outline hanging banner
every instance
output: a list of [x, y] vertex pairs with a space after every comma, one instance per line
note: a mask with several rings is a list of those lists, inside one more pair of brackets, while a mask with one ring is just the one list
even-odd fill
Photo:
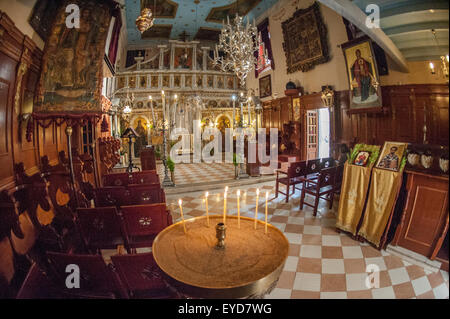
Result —
[[407, 143], [385, 142], [381, 155], [372, 173], [372, 177], [370, 185], [369, 195], [361, 227], [357, 234], [378, 247], [380, 246], [380, 241], [383, 235], [393, 210], [402, 182], [402, 175], [403, 169], [406, 163], [405, 151], [407, 147]]
[[336, 221], [336, 227], [342, 230], [356, 235], [358, 225], [362, 215], [367, 196], [369, 186], [371, 171], [374, 164], [378, 157], [380, 147], [375, 145], [356, 144], [349, 159], [344, 166], [344, 173], [340, 196], [338, 213]]
[[45, 46], [38, 92], [34, 110], [34, 114], [67, 114], [74, 113], [78, 114], [97, 113], [102, 113], [101, 95], [103, 62], [107, 33], [111, 19], [114, 2], [107, 0], [68, 0], [60, 7], [49, 37]]

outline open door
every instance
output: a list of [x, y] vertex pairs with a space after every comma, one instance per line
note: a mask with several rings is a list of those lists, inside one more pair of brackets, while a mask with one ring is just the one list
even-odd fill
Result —
[[307, 128], [306, 126], [307, 132], [307, 160], [314, 159], [318, 158], [318, 114], [316, 110], [309, 110], [311, 111], [307, 111]]

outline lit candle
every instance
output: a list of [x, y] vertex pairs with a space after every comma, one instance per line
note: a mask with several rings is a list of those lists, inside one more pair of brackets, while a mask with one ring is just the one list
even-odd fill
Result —
[[[162, 121], [165, 122], [166, 116], [166, 111], [165, 98], [165, 94], [163, 89], [161, 92], [162, 104], [162, 108], [164, 120]], [[164, 124], [165, 126], [165, 123]]]
[[429, 64], [430, 70], [431, 68], [431, 73], [434, 74], [435, 74], [434, 64], [431, 62]]
[[238, 222], [238, 227], [240, 230], [240, 190], [237, 190], [237, 206]]
[[210, 225], [209, 220], [208, 205], [208, 198], [209, 194], [207, 191], [205, 194], [205, 204], [206, 210], [207, 224], [208, 228]]
[[236, 96], [234, 95], [232, 96], [233, 106], [233, 128], [234, 128], [236, 121], [236, 113], [235, 115], [236, 111], [235, 109], [236, 107]]
[[180, 198], [179, 201], [178, 200], [181, 215], [182, 223], [183, 223], [184, 233], [186, 233], [186, 228], [183, 214], [182, 205], [182, 201]]
[[256, 200], [255, 215], [254, 228], [256, 231], [257, 223], [257, 218], [258, 210], [259, 194], [259, 187], [256, 191]]
[[175, 126], [176, 124], [176, 113], [178, 101], [178, 96], [176, 93], [174, 96], [175, 103], [173, 113], [173, 117], [171, 121], [172, 126]]
[[268, 215], [268, 197], [269, 193], [267, 191], [266, 193], [266, 199], [265, 214], [265, 234], [267, 234], [267, 227], [268, 221], [267, 223]]
[[226, 206], [227, 196], [228, 186], [225, 187], [224, 197], [224, 201], [223, 216], [223, 222], [225, 225], [226, 217]]
[[251, 122], [251, 118], [250, 107], [251, 97], [248, 97], [247, 103], [248, 115], [248, 126], [250, 126]]

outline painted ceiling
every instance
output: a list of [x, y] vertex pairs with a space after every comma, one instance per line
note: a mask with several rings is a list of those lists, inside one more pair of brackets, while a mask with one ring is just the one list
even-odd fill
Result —
[[[441, 55], [445, 55], [449, 53], [449, 4], [448, 0], [358, 0], [352, 2], [365, 12], [366, 7], [370, 4], [377, 4], [380, 8], [380, 27], [399, 49], [407, 60], [413, 61], [438, 60]], [[432, 30], [434, 28], [437, 42], [433, 35]]]
[[182, 39], [191, 40], [196, 39], [213, 41], [217, 38], [222, 26], [221, 21], [228, 15], [234, 15], [238, 9], [239, 14], [248, 16], [251, 20], [256, 19], [264, 12], [274, 5], [278, 0], [242, 0], [238, 1], [234, 0], [156, 0], [156, 17], [154, 26], [142, 34], [137, 29], [135, 25], [135, 20], [139, 16], [141, 9], [141, 5], [148, 7], [154, 11], [154, 6], [155, 0], [126, 0], [126, 11], [128, 42], [132, 45], [138, 45], [163, 39]]

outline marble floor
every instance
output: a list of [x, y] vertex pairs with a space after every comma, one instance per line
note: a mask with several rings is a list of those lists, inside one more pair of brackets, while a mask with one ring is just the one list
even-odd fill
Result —
[[[338, 202], [335, 201], [333, 209], [328, 209], [324, 200], [316, 217], [312, 216], [312, 209], [307, 207], [300, 211], [299, 206], [300, 191], [296, 192], [286, 204], [284, 196], [280, 194], [278, 198], [274, 198], [274, 181], [259, 184], [238, 186], [242, 193], [241, 212], [244, 216], [253, 217], [255, 205], [257, 187], [264, 193], [269, 190], [269, 222], [283, 231], [290, 244], [289, 257], [276, 287], [267, 298], [309, 298], [356, 298], [365, 299], [380, 298], [384, 299], [427, 298], [449, 298], [449, 273], [439, 270], [431, 270], [409, 262], [400, 257], [385, 251], [380, 251], [367, 244], [353, 240], [348, 234], [335, 232], [335, 216]], [[183, 198], [183, 212], [187, 218], [205, 215], [204, 191], [185, 193], [167, 194], [167, 203], [172, 212], [175, 223], [180, 217], [177, 202], [179, 198]], [[209, 200], [209, 212], [220, 214], [223, 207], [223, 190], [211, 190]], [[379, 269], [379, 287], [367, 289], [365, 282], [368, 275], [365, 269], [369, 265], [376, 265]], [[228, 195], [228, 214], [237, 214], [236, 196], [237, 187], [230, 187]], [[264, 206], [264, 197], [260, 196], [259, 208]], [[258, 218], [263, 220], [263, 214], [259, 214]]]

